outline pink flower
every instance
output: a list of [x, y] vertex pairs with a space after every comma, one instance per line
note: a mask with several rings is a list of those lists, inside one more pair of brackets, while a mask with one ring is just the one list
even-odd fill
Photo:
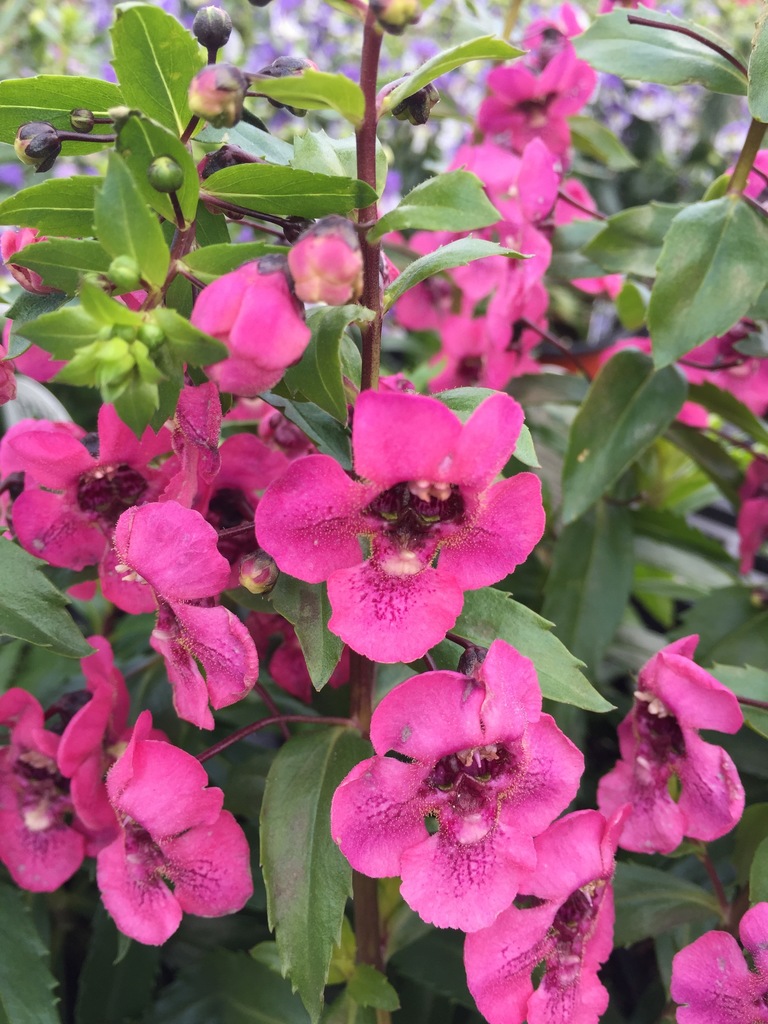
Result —
[[765, 999], [768, 988], [768, 903], [760, 902], [746, 912], [740, 922], [739, 933], [742, 944], [752, 959], [754, 969], [750, 970], [735, 938], [727, 932], [713, 931], [702, 936], [676, 954], [672, 962], [671, 996], [674, 1002], [687, 1004], [678, 1008], [676, 1018], [679, 1024], [757, 1024], [768, 1021], [768, 1004]]
[[275, 385], [282, 377], [287, 367], [300, 359], [311, 337], [303, 318], [303, 307], [291, 293], [282, 263], [265, 258], [224, 275], [203, 289], [195, 304], [191, 319], [193, 325], [225, 343], [230, 351], [229, 357], [205, 369], [222, 390], [240, 396], [253, 397]]
[[9, 229], [0, 234], [0, 255], [8, 270], [16, 281], [27, 291], [39, 295], [50, 294], [58, 290], [44, 284], [43, 280], [39, 274], [25, 267], [11, 262], [13, 256], [19, 251], [36, 242], [46, 241], [46, 237], [38, 236], [37, 230], [29, 228], [23, 228], [18, 230]]
[[768, 459], [758, 456], [750, 464], [746, 472], [744, 483], [739, 493], [741, 503], [737, 518], [737, 528], [739, 537], [740, 573], [747, 573], [753, 568], [756, 556], [765, 539], [768, 538]]
[[218, 474], [221, 464], [219, 442], [222, 414], [218, 388], [214, 383], [209, 382], [198, 386], [186, 386], [182, 389], [173, 419], [172, 442], [174, 453], [178, 456], [181, 466], [178, 473], [170, 480], [163, 494], [164, 499], [171, 498], [191, 507], [201, 495], [207, 495], [207, 488]]
[[[555, 207], [555, 226], [561, 226], [589, 216], [585, 211], [597, 212], [597, 206], [593, 198], [586, 188], [578, 179], [568, 178], [563, 182], [562, 189], [563, 193], [575, 201], [576, 206], [561, 197]], [[624, 279], [621, 274], [610, 274], [598, 277], [575, 279], [571, 281], [574, 286], [587, 293], [596, 295], [605, 292], [613, 301], [622, 289]]]
[[[231, 611], [211, 603], [229, 583], [230, 565], [217, 549], [217, 532], [198, 512], [185, 508], [172, 500], [131, 508], [121, 516], [115, 529], [114, 544], [119, 562], [117, 570], [149, 585], [157, 600], [158, 617], [150, 643], [165, 658], [176, 711], [180, 717], [202, 728], [213, 728], [214, 722], [207, 703], [218, 709], [235, 703], [250, 691], [258, 675], [258, 659], [254, 643], [244, 625]], [[205, 668], [205, 679], [198, 668], [197, 661]]]
[[0, 747], [0, 858], [18, 885], [32, 892], [52, 892], [70, 878], [80, 866], [85, 854], [85, 835], [70, 824], [73, 812], [69, 783], [60, 773], [56, 761], [59, 737], [43, 728], [43, 709], [33, 696], [21, 688], [12, 688], [0, 697], [0, 724], [11, 729], [9, 746]]
[[107, 776], [107, 792], [121, 827], [119, 837], [97, 855], [97, 881], [105, 907], [123, 933], [144, 944], [161, 945], [177, 930], [184, 912], [206, 917], [218, 917], [241, 910], [253, 892], [248, 844], [242, 831], [231, 814], [222, 810], [223, 792], [207, 785], [207, 774], [195, 757], [168, 743], [150, 739], [151, 715], [147, 710], [138, 719], [128, 746]]
[[[729, 832], [740, 819], [744, 806], [744, 791], [731, 757], [721, 748], [703, 741], [696, 730], [704, 728], [735, 734], [744, 720], [735, 695], [692, 660], [699, 637], [694, 635], [677, 640], [655, 655], [640, 671], [633, 709], [619, 726], [620, 761], [598, 784], [598, 805], [603, 814], [610, 814], [626, 803], [633, 804], [619, 844], [625, 849], [645, 853], [670, 853], [687, 836], [709, 842]], [[682, 789], [676, 800], [669, 791], [674, 776]]]
[[[334, 839], [354, 868], [372, 877], [402, 876], [402, 898], [427, 922], [472, 932], [487, 926], [509, 905], [537, 863], [533, 837], [542, 832], [574, 797], [583, 768], [583, 756], [541, 709], [541, 693], [533, 664], [502, 640], [496, 640], [471, 679], [459, 672], [437, 671], [409, 678], [383, 699], [372, 716], [371, 739], [377, 755], [356, 766], [339, 787], [332, 801], [331, 826]], [[437, 828], [431, 836], [424, 818], [432, 818]], [[384, 757], [389, 750], [408, 759]]]
[[[512, 453], [522, 424], [522, 409], [508, 395], [496, 394], [485, 400], [465, 423], [436, 399], [410, 394], [363, 392], [355, 406], [352, 438], [355, 470], [360, 479], [351, 479], [334, 459], [320, 454], [294, 462], [267, 490], [256, 512], [257, 540], [283, 571], [308, 582], [326, 581], [333, 613], [328, 627], [353, 648], [376, 661], [412, 661], [442, 639], [461, 611], [464, 590], [481, 588], [500, 580], [526, 559], [543, 533], [544, 517], [538, 478], [527, 472], [492, 484]], [[371, 557], [362, 554], [358, 537], [366, 537]]]
[[10, 330], [11, 322], [7, 321], [8, 331], [3, 333], [3, 338], [0, 342], [0, 406], [15, 399], [17, 391], [14, 365], [7, 357], [8, 348], [6, 338], [10, 338]]
[[291, 248], [287, 258], [297, 297], [303, 302], [324, 302], [331, 305], [340, 305], [356, 301], [363, 292], [363, 260], [355, 226], [343, 217], [333, 215], [322, 219], [301, 235]]
[[[468, 985], [482, 1015], [492, 1024], [595, 1024], [608, 1005], [608, 993], [598, 980], [597, 972], [612, 950], [614, 915], [612, 884], [615, 852], [622, 825], [623, 811], [609, 821], [596, 811], [588, 810], [567, 815], [534, 840], [537, 859], [536, 872], [521, 886], [528, 897], [534, 897], [533, 905], [524, 910], [511, 905], [487, 928], [468, 935], [464, 946]], [[545, 966], [538, 987], [534, 992], [532, 973], [539, 963]]]

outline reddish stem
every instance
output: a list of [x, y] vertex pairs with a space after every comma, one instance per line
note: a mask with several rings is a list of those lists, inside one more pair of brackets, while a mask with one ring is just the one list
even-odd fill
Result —
[[270, 726], [291, 723], [299, 723], [325, 725], [337, 725], [351, 727], [355, 724], [351, 719], [339, 717], [304, 715], [277, 715], [247, 725], [236, 731], [197, 755], [197, 759], [202, 763], [210, 759], [240, 740], [252, 734]]
[[635, 24], [678, 33], [693, 39], [717, 53], [729, 62], [747, 78], [747, 68], [733, 55], [713, 41], [690, 28], [680, 25], [675, 25], [630, 14], [627, 19], [630, 24]]

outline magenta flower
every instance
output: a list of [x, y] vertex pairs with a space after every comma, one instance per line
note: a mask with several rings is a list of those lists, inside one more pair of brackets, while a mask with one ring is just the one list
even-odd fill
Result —
[[768, 904], [762, 901], [743, 914], [739, 927], [741, 943], [752, 959], [754, 969], [750, 970], [735, 938], [727, 932], [713, 931], [702, 936], [676, 954], [672, 962], [671, 996], [675, 1002], [687, 1004], [677, 1009], [677, 1024], [760, 1024], [768, 1020]]
[[184, 912], [206, 917], [218, 917], [240, 910], [253, 893], [248, 845], [244, 833], [231, 814], [222, 810], [223, 792], [208, 785], [207, 773], [195, 757], [168, 743], [150, 739], [151, 715], [147, 710], [140, 715], [127, 748], [107, 775], [107, 792], [120, 824], [120, 836], [97, 855], [97, 881], [105, 907], [123, 933], [144, 944], [161, 945], [177, 930]]
[[[362, 392], [354, 411], [353, 444], [355, 471], [360, 479], [351, 479], [334, 459], [320, 454], [294, 462], [267, 490], [255, 514], [258, 541], [284, 571], [307, 582], [328, 581], [328, 593], [333, 613], [328, 627], [358, 652], [382, 662], [412, 661], [442, 639], [455, 622], [463, 603], [463, 592], [496, 583], [526, 559], [543, 533], [544, 517], [538, 478], [527, 472], [492, 484], [512, 453], [522, 424], [522, 409], [508, 395], [496, 394], [483, 401], [465, 424], [441, 402], [421, 395]], [[362, 555], [359, 538], [366, 538], [370, 557]]]
[[42, 277], [34, 271], [13, 262], [13, 256], [28, 246], [37, 242], [47, 241], [44, 236], [39, 236], [37, 230], [30, 228], [22, 228], [17, 230], [9, 229], [0, 234], [0, 255], [7, 269], [16, 281], [22, 288], [31, 293], [41, 295], [54, 293], [56, 289], [44, 284]]
[[363, 292], [363, 258], [355, 226], [348, 220], [340, 216], [332, 215], [317, 222], [300, 236], [289, 251], [287, 258], [297, 297], [303, 302], [324, 302], [332, 306], [356, 301]]
[[768, 536], [768, 459], [758, 456], [750, 464], [745, 475], [745, 479], [739, 494], [741, 502], [737, 518], [737, 528], [739, 537], [740, 573], [747, 573], [753, 568], [755, 559], [760, 548]]
[[[384, 698], [373, 714], [370, 737], [377, 755], [357, 765], [337, 789], [332, 802], [331, 827], [334, 839], [355, 869], [373, 877], [402, 876], [402, 898], [427, 922], [470, 932], [487, 926], [510, 904], [537, 864], [533, 837], [542, 832], [576, 795], [584, 758], [547, 715], [541, 713], [541, 694], [533, 663], [501, 640], [496, 640], [472, 679], [458, 672], [436, 671], [409, 678]], [[431, 835], [424, 818], [432, 818], [437, 830]], [[410, 760], [383, 756], [390, 750]]]
[[[731, 757], [721, 748], [701, 740], [697, 730], [704, 728], [734, 734], [742, 726], [743, 716], [735, 695], [692, 660], [699, 637], [694, 635], [677, 640], [655, 655], [640, 671], [634, 706], [618, 728], [621, 760], [598, 784], [598, 805], [603, 814], [610, 814], [626, 803], [633, 805], [619, 843], [624, 849], [645, 853], [670, 853], [687, 836], [707, 842], [728, 833], [741, 818], [745, 801], [744, 791]], [[674, 776], [681, 788], [676, 800], [669, 790]]]
[[43, 711], [37, 700], [25, 690], [13, 687], [0, 697], [0, 725], [10, 728], [10, 743], [0, 749], [0, 858], [18, 885], [32, 892], [52, 892], [70, 878], [80, 866], [85, 854], [85, 835], [72, 824], [73, 807], [68, 780], [62, 776], [55, 761], [60, 737], [45, 729]]
[[[176, 711], [180, 717], [202, 728], [213, 728], [214, 722], [207, 703], [218, 709], [242, 699], [252, 688], [258, 675], [258, 658], [254, 644], [245, 626], [230, 610], [211, 603], [229, 583], [230, 565], [217, 549], [217, 532], [199, 513], [170, 500], [130, 509], [120, 517], [115, 530], [114, 543], [119, 561], [118, 571], [148, 584], [156, 597], [158, 617], [150, 643], [165, 658]], [[205, 679], [197, 666], [198, 661], [205, 669]]]
[[[608, 993], [596, 976], [600, 966], [609, 956], [613, 943], [614, 911], [612, 885], [616, 847], [622, 826], [623, 811], [609, 821], [596, 811], [588, 810], [567, 815], [534, 840], [537, 859], [536, 871], [521, 887], [532, 904], [526, 909], [510, 906], [487, 928], [468, 935], [464, 946], [468, 986], [481, 1012], [490, 1024], [595, 1024], [608, 1005]], [[534, 991], [532, 973], [539, 963], [545, 967], [538, 988]]]
[[303, 307], [291, 293], [282, 262], [276, 265], [265, 258], [224, 275], [203, 289], [195, 304], [190, 321], [197, 327], [223, 342], [230, 351], [229, 357], [205, 369], [208, 375], [224, 391], [240, 396], [253, 397], [275, 385], [281, 378], [288, 366], [300, 359], [310, 339], [310, 332], [303, 320]]

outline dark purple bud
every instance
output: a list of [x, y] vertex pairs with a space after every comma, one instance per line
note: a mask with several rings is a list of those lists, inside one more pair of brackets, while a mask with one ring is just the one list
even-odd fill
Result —
[[440, 100], [438, 90], [430, 83], [395, 106], [392, 110], [392, 115], [399, 120], [408, 121], [413, 125], [421, 125], [427, 123], [432, 109]]
[[[316, 64], [311, 59], [282, 56], [277, 58], [270, 64], [260, 70], [257, 75], [275, 78], [281, 78], [300, 75], [307, 70], [319, 70]], [[294, 107], [268, 97], [270, 104], [279, 109], [283, 108], [297, 116], [306, 116], [307, 109]], [[255, 86], [258, 90], [258, 82]]]
[[485, 659], [488, 652], [486, 648], [475, 646], [474, 645], [466, 648], [459, 660], [457, 671], [470, 677], [475, 677], [479, 667]]
[[34, 167], [36, 172], [48, 171], [53, 165], [62, 148], [56, 129], [50, 124], [46, 122], [31, 122], [19, 127], [14, 144], [15, 151], [21, 162]]
[[190, 110], [196, 115], [206, 120], [215, 128], [232, 127], [241, 119], [244, 100], [248, 85], [246, 77], [240, 69], [230, 64], [207, 65], [193, 77], [189, 87], [188, 100]]
[[371, 0], [370, 6], [381, 28], [390, 34], [401, 35], [407, 26], [419, 22], [421, 11], [419, 0]]
[[261, 159], [250, 154], [235, 146], [225, 144], [218, 149], [206, 155], [198, 165], [198, 170], [202, 180], [206, 179], [216, 172], [225, 168], [247, 163], [263, 163]]
[[70, 122], [72, 130], [77, 132], [86, 134], [92, 132], [95, 124], [95, 120], [93, 112], [84, 108], [80, 108], [70, 111]]
[[217, 6], [207, 6], [199, 9], [195, 16], [192, 27], [192, 32], [198, 42], [208, 50], [215, 52], [225, 45], [229, 39], [232, 29], [232, 21], [227, 12]]

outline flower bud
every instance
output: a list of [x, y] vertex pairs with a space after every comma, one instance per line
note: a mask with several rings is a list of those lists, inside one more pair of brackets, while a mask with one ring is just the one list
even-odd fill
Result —
[[[259, 70], [258, 75], [274, 78], [280, 78], [292, 76], [300, 76], [305, 70], [318, 70], [318, 66], [313, 61], [306, 58], [298, 58], [287, 56], [277, 57], [271, 64]], [[279, 109], [283, 108], [297, 116], [306, 116], [307, 109], [295, 107], [267, 97], [270, 104]]]
[[239, 568], [239, 584], [254, 594], [269, 594], [275, 586], [280, 573], [275, 561], [263, 549], [259, 549], [254, 553], [246, 556], [241, 560]]
[[152, 160], [147, 169], [147, 175], [150, 185], [157, 191], [163, 193], [172, 193], [180, 189], [184, 181], [184, 173], [177, 161], [168, 156], [158, 156]]
[[93, 112], [84, 108], [77, 108], [70, 111], [70, 123], [72, 130], [81, 133], [88, 133], [92, 132], [95, 124], [95, 120]]
[[143, 344], [150, 350], [157, 348], [165, 340], [165, 335], [161, 327], [157, 324], [149, 322], [144, 324], [139, 328], [138, 337]]
[[192, 27], [192, 33], [201, 45], [210, 51], [216, 51], [225, 45], [229, 39], [232, 29], [232, 21], [227, 12], [217, 6], [207, 6], [199, 9], [195, 15]]
[[399, 120], [408, 121], [413, 125], [427, 124], [432, 108], [438, 103], [440, 98], [438, 90], [430, 83], [395, 106], [392, 110], [392, 115]]
[[246, 77], [236, 66], [228, 64], [208, 65], [196, 74], [190, 84], [188, 96], [189, 107], [193, 113], [208, 121], [214, 128], [232, 127], [241, 119], [244, 100], [248, 85]]
[[371, 0], [370, 6], [381, 28], [390, 34], [401, 35], [409, 24], [414, 24], [419, 21], [421, 14], [419, 0]]
[[46, 241], [45, 236], [39, 236], [36, 229], [23, 228], [18, 230], [9, 229], [0, 234], [0, 255], [7, 269], [18, 283], [28, 292], [41, 295], [53, 293], [57, 290], [44, 284], [42, 277], [37, 273], [14, 262], [13, 257], [16, 253], [33, 243]]
[[302, 302], [324, 302], [330, 305], [341, 305], [355, 301], [363, 292], [363, 261], [358, 238], [354, 225], [343, 217], [332, 215], [319, 221], [305, 232], [292, 247], [288, 254], [288, 264], [294, 283], [294, 289], [297, 296]]
[[3, 358], [0, 362], [0, 406], [16, 398], [17, 389], [13, 363]]
[[24, 163], [35, 167], [37, 173], [49, 170], [60, 153], [62, 146], [55, 128], [47, 122], [30, 122], [20, 127], [16, 136], [14, 147], [17, 156]]
[[140, 287], [141, 283], [140, 271], [135, 259], [128, 255], [122, 255], [113, 259], [107, 271], [107, 276], [110, 281], [123, 291], [132, 291]]
[[463, 674], [473, 678], [477, 676], [478, 669], [485, 659], [488, 652], [486, 648], [475, 646], [474, 645], [465, 649], [458, 662], [457, 671]]
[[205, 180], [213, 174], [222, 169], [246, 163], [262, 163], [261, 159], [248, 153], [236, 146], [225, 144], [205, 156], [198, 164], [198, 172], [201, 180]]

